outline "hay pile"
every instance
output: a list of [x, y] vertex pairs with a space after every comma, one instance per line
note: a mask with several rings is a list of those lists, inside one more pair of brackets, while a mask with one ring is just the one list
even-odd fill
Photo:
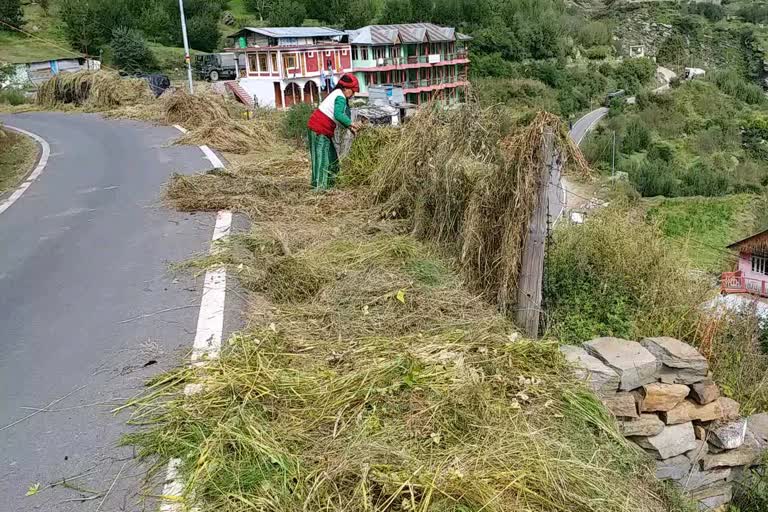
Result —
[[520, 262], [529, 222], [537, 201], [537, 191], [540, 169], [544, 165], [542, 147], [545, 132], [550, 131], [564, 161], [581, 173], [588, 173], [587, 165], [558, 117], [541, 112], [525, 128], [514, 130], [510, 122], [496, 111], [481, 109], [476, 103], [470, 103], [455, 111], [446, 112], [436, 109], [424, 109], [403, 129], [395, 142], [385, 147], [370, 181], [373, 200], [382, 205], [385, 216], [409, 219], [415, 236], [448, 245], [455, 250], [474, 286], [504, 311], [509, 311], [514, 305]]
[[165, 122], [169, 124], [179, 124], [189, 129], [197, 128], [208, 124], [229, 121], [232, 117], [226, 105], [224, 97], [216, 94], [201, 94], [191, 95], [182, 89], [178, 89], [169, 94], [165, 93], [161, 98]]
[[106, 71], [83, 71], [75, 73], [60, 73], [42, 84], [38, 90], [37, 103], [43, 107], [54, 108], [63, 104], [73, 104], [91, 110], [106, 110], [118, 107], [136, 105], [153, 101], [154, 97], [146, 81], [142, 79], [128, 78], [121, 78], [117, 73]]
[[229, 119], [225, 120], [219, 120], [201, 125], [177, 140], [175, 144], [190, 144], [197, 145], [206, 144], [221, 151], [237, 154], [245, 154], [253, 152], [268, 151], [278, 144], [274, 131], [264, 124], [252, 121], [237, 121]]

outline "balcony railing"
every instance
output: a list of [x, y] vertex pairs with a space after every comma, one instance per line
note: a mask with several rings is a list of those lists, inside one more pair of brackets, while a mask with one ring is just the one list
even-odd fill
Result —
[[721, 275], [721, 293], [747, 293], [764, 297], [768, 297], [768, 281], [764, 280], [745, 277], [741, 271], [736, 272], [726, 272]]

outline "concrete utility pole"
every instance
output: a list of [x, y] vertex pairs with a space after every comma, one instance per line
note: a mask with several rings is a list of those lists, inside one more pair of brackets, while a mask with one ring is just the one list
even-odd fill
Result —
[[190, 94], [194, 93], [193, 87], [193, 83], [190, 52], [188, 40], [187, 33], [184, 9], [183, 0], [179, 0], [180, 15], [181, 21], [183, 40], [185, 52], [185, 59], [187, 66], [188, 77]]
[[612, 144], [612, 156], [611, 175], [615, 177], [615, 165], [616, 143], [616, 132], [614, 129], [613, 133]]
[[530, 338], [537, 338], [539, 333], [544, 265], [544, 260], [547, 236], [548, 192], [548, 185], [556, 157], [556, 151], [554, 147], [554, 135], [551, 128], [546, 128], [544, 134], [542, 149], [542, 164], [539, 174], [537, 186], [537, 201], [530, 221], [528, 235], [524, 246], [524, 250], [518, 285], [516, 322]]

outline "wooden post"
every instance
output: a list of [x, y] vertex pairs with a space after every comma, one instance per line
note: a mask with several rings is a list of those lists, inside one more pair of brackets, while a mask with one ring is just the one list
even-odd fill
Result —
[[542, 291], [545, 249], [547, 236], [548, 190], [551, 169], [555, 162], [554, 134], [551, 129], [547, 128], [544, 134], [544, 138], [541, 150], [543, 164], [539, 170], [536, 205], [530, 221], [527, 239], [525, 241], [523, 258], [518, 282], [516, 322], [530, 338], [538, 338], [542, 298]]

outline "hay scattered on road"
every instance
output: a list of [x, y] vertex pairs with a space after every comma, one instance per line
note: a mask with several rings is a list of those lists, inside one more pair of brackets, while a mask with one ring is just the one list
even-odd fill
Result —
[[268, 127], [260, 123], [252, 121], [237, 121], [229, 120], [219, 120], [207, 123], [191, 131], [177, 140], [175, 144], [189, 144], [198, 145], [205, 144], [221, 151], [237, 154], [246, 154], [259, 151], [268, 151], [278, 143], [276, 136]]
[[164, 113], [164, 121], [169, 124], [179, 124], [188, 129], [194, 129], [208, 124], [227, 121], [232, 118], [227, 108], [223, 97], [215, 94], [202, 94], [192, 95], [181, 89], [178, 89], [161, 97]]

